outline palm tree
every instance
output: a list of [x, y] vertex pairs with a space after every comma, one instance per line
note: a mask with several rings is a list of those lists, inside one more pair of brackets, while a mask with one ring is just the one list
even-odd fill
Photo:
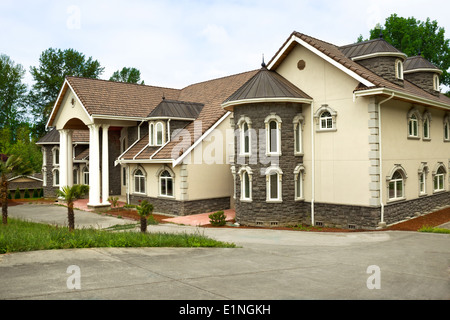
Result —
[[139, 206], [136, 206], [137, 211], [140, 217], [141, 232], [144, 233], [147, 231], [147, 218], [152, 214], [153, 210], [153, 205], [144, 200]]
[[1, 182], [0, 191], [2, 207], [2, 220], [3, 224], [7, 225], [8, 207], [8, 190], [9, 182], [7, 176], [11, 173], [30, 174], [32, 171], [32, 169], [27, 168], [21, 158], [14, 155], [8, 157], [2, 153], [0, 156], [0, 166]]
[[71, 186], [65, 186], [60, 189], [56, 191], [57, 195], [61, 197], [66, 201], [68, 209], [68, 213], [69, 231], [73, 231], [75, 227], [75, 221], [74, 212], [73, 208], [75, 200], [80, 198], [87, 193], [89, 189], [89, 185], [75, 185]]

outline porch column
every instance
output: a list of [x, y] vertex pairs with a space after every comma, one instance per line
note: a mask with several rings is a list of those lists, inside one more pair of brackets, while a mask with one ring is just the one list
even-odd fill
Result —
[[73, 131], [71, 130], [67, 130], [67, 185], [69, 186], [73, 186], [73, 144], [72, 135]]
[[103, 124], [102, 127], [102, 204], [105, 205], [110, 205], [110, 204], [107, 199], [108, 199], [109, 195], [109, 155], [108, 151], [109, 145], [108, 133], [109, 125]]
[[62, 129], [63, 130], [59, 130], [60, 138], [59, 162], [60, 167], [59, 170], [59, 188], [61, 191], [63, 187], [67, 185], [68, 179], [67, 181], [68, 165], [68, 147], [67, 142], [68, 130]]
[[88, 125], [90, 133], [89, 158], [89, 206], [100, 206], [100, 167], [99, 132], [100, 124], [92, 124]]

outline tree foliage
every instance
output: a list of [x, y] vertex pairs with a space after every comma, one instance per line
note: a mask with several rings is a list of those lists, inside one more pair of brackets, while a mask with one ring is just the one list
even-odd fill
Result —
[[89, 185], [77, 185], [79, 184], [71, 186], [64, 186], [60, 189], [56, 191], [57, 195], [63, 198], [66, 202], [68, 210], [68, 219], [69, 231], [73, 231], [75, 228], [74, 205], [74, 201], [84, 196], [89, 190]]
[[[432, 21], [428, 17], [426, 21], [417, 20], [413, 17], [405, 18], [397, 16], [397, 14], [392, 14], [390, 17], [386, 18], [384, 26], [379, 24], [370, 30], [370, 39], [374, 39], [379, 38], [381, 33], [385, 40], [391, 44], [396, 48], [408, 56], [415, 56], [420, 54], [426, 59], [431, 62], [443, 71], [440, 81], [440, 83], [450, 87], [450, 77], [449, 73], [450, 63], [450, 40], [445, 38], [445, 29], [439, 26], [437, 21]], [[364, 40], [361, 34], [357, 41], [360, 42]]]
[[25, 106], [25, 101], [27, 86], [22, 81], [26, 72], [20, 64], [15, 64], [15, 62], [11, 60], [9, 56], [0, 53], [0, 128], [4, 128], [7, 127], [13, 130], [21, 120], [21, 112]]
[[29, 100], [32, 105], [32, 112], [35, 119], [37, 135], [42, 136], [45, 131], [45, 125], [63, 84], [66, 76], [75, 76], [89, 78], [98, 78], [103, 73], [104, 69], [97, 60], [94, 60], [90, 57], [86, 59], [85, 55], [73, 49], [68, 49], [64, 50], [58, 49], [50, 48], [41, 53], [38, 67], [31, 67], [30, 72], [34, 80], [33, 86], [29, 96]]
[[110, 81], [122, 82], [140, 84], [144, 84], [144, 81], [141, 81], [140, 76], [140, 71], [135, 68], [131, 68], [125, 67], [120, 70], [115, 71], [111, 77], [110, 76]]

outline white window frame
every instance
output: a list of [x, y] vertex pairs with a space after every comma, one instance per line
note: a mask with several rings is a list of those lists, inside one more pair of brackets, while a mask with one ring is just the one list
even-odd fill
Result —
[[[282, 121], [280, 117], [274, 113], [271, 113], [270, 115], [265, 118], [266, 146], [266, 156], [279, 156], [282, 154], [281, 151], [281, 127]], [[271, 139], [272, 139], [270, 126], [271, 122], [275, 122], [276, 126], [275, 131], [276, 137], [276, 149], [275, 151], [271, 151]]]
[[294, 118], [293, 122], [294, 132], [294, 155], [298, 156], [302, 156], [303, 154], [303, 133], [304, 119], [303, 115], [299, 114], [295, 117]]
[[437, 169], [433, 171], [433, 192], [441, 192], [446, 190], [446, 179], [447, 171], [443, 163], [439, 163], [436, 168]]
[[440, 92], [440, 82], [439, 75], [435, 74], [433, 77], [433, 89], [436, 91]]
[[305, 170], [304, 166], [302, 164], [298, 165], [297, 165], [294, 171], [294, 181], [295, 185], [294, 189], [295, 189], [294, 197], [295, 201], [304, 200], [304, 182]]
[[59, 187], [60, 183], [60, 172], [59, 168], [55, 168], [52, 170], [53, 182], [53, 186], [55, 187]]
[[[145, 170], [144, 170], [141, 168], [136, 168], [133, 173], [133, 192], [136, 194], [146, 194], [146, 175]], [[138, 184], [136, 184], [136, 178], [138, 178]], [[138, 172], [142, 173], [138, 175]]]
[[79, 184], [79, 170], [76, 168], [74, 168], [73, 171], [73, 184]]
[[419, 112], [418, 112], [417, 108], [413, 108], [408, 112], [407, 119], [407, 130], [408, 138], [415, 139], [419, 139], [420, 137], [420, 127], [419, 125], [421, 121], [421, 117]]
[[[240, 144], [239, 149], [239, 155], [242, 156], [246, 157], [251, 156], [252, 152], [252, 142], [251, 133], [252, 123], [249, 117], [242, 115], [238, 123]], [[248, 140], [248, 149], [246, 152], [245, 148], [246, 144], [245, 143], [246, 137]], [[245, 130], [245, 126], [246, 124], [248, 129], [246, 134]]]
[[[173, 198], [175, 193], [174, 186], [174, 178], [172, 174], [169, 170], [165, 169], [159, 174], [159, 196], [164, 197], [168, 197]], [[168, 194], [168, 182], [170, 179], [172, 186], [172, 194]], [[163, 183], [163, 179], [165, 182], [165, 190], [164, 193], [162, 189]], [[166, 176], [163, 177], [163, 175], [166, 171], [169, 175], [168, 177]]]
[[53, 162], [53, 166], [59, 166], [60, 164], [60, 148], [56, 146], [52, 148], [52, 154]]
[[[152, 146], [163, 146], [166, 141], [166, 133], [165, 135], [166, 127], [164, 121], [153, 121], [149, 122], [149, 145]], [[160, 127], [161, 137], [161, 142], [158, 141], [158, 133]]]
[[443, 138], [444, 142], [450, 142], [450, 115], [447, 114], [444, 118], [443, 125], [443, 130], [444, 130], [443, 134]]
[[418, 171], [419, 192], [419, 196], [422, 196], [427, 195], [427, 177], [429, 170], [426, 162], [423, 162], [420, 167]]
[[[271, 203], [281, 203], [282, 201], [282, 177], [283, 173], [281, 169], [278, 167], [271, 167], [267, 168], [265, 173], [266, 177], [266, 202]], [[272, 198], [271, 195], [271, 189], [272, 185], [271, 176], [274, 176], [272, 175], [276, 175], [277, 189], [277, 198]]]
[[[252, 202], [252, 179], [253, 173], [250, 167], [246, 166], [245, 166], [240, 169], [238, 173], [240, 178], [241, 184], [240, 201], [243, 202]], [[245, 175], [249, 176], [248, 177], [248, 186], [249, 194], [247, 198], [246, 194], [246, 187], [247, 185], [245, 179]]]
[[[405, 199], [406, 181], [407, 177], [406, 172], [401, 165], [395, 165], [390, 174], [386, 179], [387, 181], [387, 196], [388, 202], [394, 201], [403, 200]], [[393, 184], [394, 188], [394, 197], [391, 197], [391, 184]], [[398, 189], [398, 182], [401, 182], [401, 194], [399, 194]], [[395, 176], [397, 172], [400, 176], [400, 178], [396, 177], [394, 180], [394, 174]]]
[[402, 80], [404, 79], [403, 74], [404, 74], [403, 69], [403, 64], [402, 60], [398, 59], [397, 59], [395, 63], [395, 70], [396, 78], [400, 80]]
[[89, 185], [89, 168], [86, 166], [85, 166], [82, 171], [82, 176], [83, 184], [88, 185]]
[[43, 161], [42, 166], [46, 166], [47, 164], [47, 159], [46, 154], [47, 156], [47, 151], [45, 147], [42, 147], [41, 149], [43, 157]]
[[46, 187], [47, 185], [47, 168], [45, 167], [42, 168], [43, 180], [43, 186]]
[[[157, 121], [155, 125], [155, 137], [154, 135], [155, 141], [155, 146], [161, 146], [164, 144], [165, 140], [165, 136], [164, 123], [160, 121]], [[159, 130], [161, 134], [161, 140], [159, 143], [159, 138], [158, 136]], [[159, 129], [160, 126], [160, 130]]]
[[[314, 116], [316, 124], [316, 132], [330, 132], [337, 131], [337, 125], [336, 120], [337, 116], [337, 112], [326, 104], [324, 104], [315, 112]], [[329, 116], [323, 117], [324, 113], [329, 113]], [[330, 122], [328, 121], [331, 121], [331, 127], [327, 126]], [[325, 126], [322, 125], [325, 123]]]
[[[429, 111], [425, 111], [422, 117], [423, 121], [422, 123], [423, 127], [423, 140], [431, 140], [431, 114]], [[427, 132], [427, 136], [426, 134]]]

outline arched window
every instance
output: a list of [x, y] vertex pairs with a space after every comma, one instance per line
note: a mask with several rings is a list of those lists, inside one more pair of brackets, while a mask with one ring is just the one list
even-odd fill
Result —
[[446, 172], [445, 168], [443, 164], [441, 164], [434, 175], [433, 182], [434, 180], [434, 190], [435, 192], [440, 191], [444, 191], [445, 189], [445, 180]]
[[161, 173], [160, 178], [160, 195], [163, 196], [173, 196], [173, 179], [170, 173], [166, 170], [165, 170]]
[[239, 128], [239, 134], [240, 138], [239, 143], [239, 152], [241, 156], [247, 156], [251, 154], [251, 145], [252, 141], [251, 134], [251, 127], [252, 123], [250, 119], [246, 115], [242, 115], [237, 124]]
[[419, 178], [419, 195], [426, 195], [427, 193], [427, 175], [429, 171], [428, 167], [426, 162], [423, 162], [419, 168], [418, 172]]
[[416, 114], [412, 114], [410, 118], [409, 117], [408, 128], [408, 133], [410, 137], [418, 137], [418, 120]]
[[83, 172], [83, 182], [85, 185], [89, 185], [89, 171], [88, 167], [84, 167]]
[[303, 200], [304, 198], [303, 188], [304, 172], [305, 168], [301, 164], [296, 167], [294, 171], [295, 191], [295, 200]]
[[336, 124], [337, 112], [326, 104], [324, 104], [314, 113], [314, 117], [316, 122], [316, 131], [320, 132], [321, 131], [336, 131], [337, 129]]
[[427, 140], [431, 139], [430, 131], [431, 119], [431, 115], [429, 111], [426, 111], [423, 115], [423, 139]]
[[59, 147], [55, 147], [52, 149], [53, 157], [53, 165], [58, 166], [60, 162], [59, 163], [60, 156]]
[[396, 60], [396, 77], [401, 80], [403, 80], [403, 63], [400, 59]]
[[302, 135], [303, 123], [304, 117], [300, 114], [295, 117], [294, 118], [293, 122], [294, 126], [294, 154], [297, 155], [302, 155], [303, 153], [303, 146]]
[[320, 115], [320, 129], [332, 129], [332, 117], [330, 113], [331, 112], [325, 111]]
[[243, 126], [243, 154], [249, 154], [250, 152], [250, 142], [249, 127], [246, 121]]
[[435, 91], [440, 91], [439, 75], [435, 74], [433, 77], [433, 87]]
[[79, 183], [78, 174], [78, 169], [74, 169], [73, 172], [73, 184], [77, 184]]
[[404, 172], [400, 169], [396, 169], [398, 170], [395, 170], [391, 177], [389, 181], [388, 188], [389, 194], [388, 192], [389, 200], [396, 200], [403, 199], [404, 197], [404, 177], [405, 179]]
[[163, 128], [163, 124], [160, 122], [158, 122], [155, 127], [156, 131], [156, 136], [155, 134], [156, 140], [156, 145], [160, 146], [161, 145], [163, 144], [164, 140]]
[[269, 153], [277, 153], [278, 151], [278, 127], [277, 121], [273, 120], [269, 122]]
[[267, 169], [266, 170], [266, 201], [269, 202], [281, 202], [282, 200], [282, 175], [283, 173], [280, 168], [276, 167], [271, 167]]
[[59, 169], [54, 169], [53, 172], [53, 186], [59, 186], [60, 183], [59, 178], [60, 178]]
[[272, 113], [265, 119], [266, 131], [266, 155], [281, 155], [281, 118], [274, 113]]
[[145, 192], [145, 176], [141, 170], [139, 169], [135, 171], [134, 176], [134, 192], [136, 193], [140, 193], [144, 194]]
[[450, 141], [450, 116], [447, 115], [444, 119], [444, 127], [443, 125], [444, 131], [444, 141]]
[[248, 167], [243, 167], [239, 170], [239, 174], [241, 181], [241, 195], [240, 200], [243, 201], [251, 201], [252, 199], [252, 170]]
[[150, 123], [149, 128], [149, 142], [152, 147], [155, 143], [154, 142], [154, 124], [152, 123]]

